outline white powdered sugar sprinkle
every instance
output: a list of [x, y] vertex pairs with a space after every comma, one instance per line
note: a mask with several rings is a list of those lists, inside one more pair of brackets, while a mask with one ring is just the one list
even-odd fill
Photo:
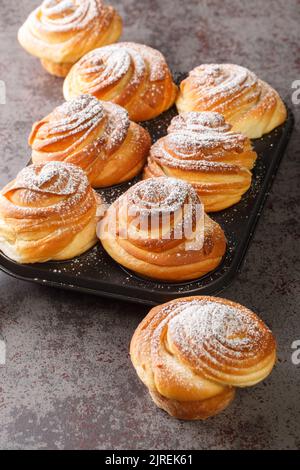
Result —
[[262, 328], [258, 320], [254, 316], [250, 316], [246, 311], [237, 307], [219, 302], [195, 300], [178, 303], [173, 310], [174, 315], [171, 319], [168, 326], [168, 337], [178, 345], [183, 352], [188, 355], [191, 353], [194, 357], [198, 355], [207, 355], [211, 361], [214, 361], [216, 356], [221, 356], [234, 358], [254, 356], [259, 353], [267, 330]]
[[41, 31], [64, 33], [68, 33], [70, 31], [80, 31], [84, 29], [91, 28], [96, 25], [95, 20], [97, 19], [100, 24], [109, 20], [106, 14], [105, 8], [102, 3], [102, 0], [83, 0], [79, 1], [73, 0], [44, 0], [40, 8], [37, 10], [39, 14], [37, 15], [33, 12], [35, 22]]
[[76, 74], [78, 74], [80, 86], [82, 92], [100, 91], [117, 84], [127, 76], [127, 80], [122, 89], [122, 95], [126, 95], [130, 96], [139, 85], [144, 80], [148, 77], [150, 82], [158, 82], [164, 80], [168, 69], [164, 58], [160, 52], [146, 46], [134, 43], [119, 43], [117, 44], [104, 47], [94, 50], [82, 58], [74, 69], [74, 78], [76, 81]]
[[161, 178], [152, 178], [139, 182], [127, 192], [126, 196], [133, 209], [141, 213], [154, 215], [155, 213], [174, 212], [180, 209], [184, 203], [189, 204], [199, 204], [200, 202], [195, 191], [192, 186], [182, 180], [171, 178], [159, 177]]
[[21, 171], [12, 185], [7, 187], [7, 191], [2, 195], [5, 196], [14, 191], [20, 191], [17, 197], [14, 201], [14, 210], [20, 213], [26, 223], [27, 217], [34, 217], [41, 216], [46, 217], [50, 213], [56, 213], [63, 223], [64, 215], [71, 216], [74, 209], [79, 218], [84, 213], [95, 203], [95, 198], [91, 189], [87, 178], [84, 171], [74, 165], [61, 162], [47, 162], [28, 166]]
[[224, 117], [220, 114], [212, 112], [187, 112], [173, 118], [168, 129], [168, 135], [159, 140], [152, 148], [151, 155], [156, 161], [171, 167], [195, 170], [202, 170], [206, 168], [214, 167], [226, 170], [231, 169], [234, 165], [222, 162], [222, 156], [224, 152], [229, 152], [238, 154], [243, 151], [247, 138], [239, 133], [231, 132], [231, 126], [225, 122]]
[[[49, 145], [65, 141], [71, 145], [65, 147], [61, 154], [65, 154], [70, 155], [83, 145], [85, 140], [87, 140], [93, 131], [99, 128], [99, 132], [94, 141], [89, 143], [85, 149], [87, 155], [94, 150], [95, 146], [102, 148], [104, 152], [110, 152], [117, 147], [122, 144], [127, 135], [130, 124], [129, 116], [126, 110], [119, 106], [108, 102], [102, 102], [90, 95], [82, 95], [65, 103], [53, 111], [49, 117], [45, 119], [45, 123], [39, 128], [32, 145], [34, 150], [43, 151], [47, 151]], [[69, 138], [75, 136], [76, 140]]]
[[210, 112], [200, 113], [193, 112], [184, 114], [174, 117], [168, 130], [168, 142], [180, 150], [194, 153], [202, 149], [212, 149], [219, 146], [227, 150], [234, 149], [243, 150], [243, 144], [246, 139], [242, 134], [236, 133], [230, 131], [231, 126], [225, 122], [224, 117], [217, 113]]
[[60, 162], [50, 162], [44, 165], [31, 165], [23, 169], [18, 175], [13, 189], [28, 189], [34, 191], [62, 196], [74, 194], [78, 187], [78, 177], [82, 177], [82, 170], [77, 171], [77, 168]]
[[[51, 127], [48, 131], [49, 135], [69, 133], [68, 135], [79, 133], [87, 129], [92, 129], [101, 122], [104, 116], [104, 111], [103, 107], [99, 101], [90, 95], [81, 95], [73, 100], [66, 102], [58, 108], [54, 114], [58, 116], [58, 121], [51, 121]], [[56, 140], [65, 137], [62, 135], [60, 136], [56, 136]]]
[[204, 64], [195, 68], [189, 75], [194, 81], [197, 93], [197, 99], [198, 105], [203, 98], [203, 103], [210, 102], [210, 110], [215, 101], [218, 110], [225, 107], [234, 100], [236, 101], [242, 94], [247, 93], [246, 100], [248, 102], [256, 100], [259, 96], [261, 92], [258, 79], [254, 73], [244, 67], [233, 64]]

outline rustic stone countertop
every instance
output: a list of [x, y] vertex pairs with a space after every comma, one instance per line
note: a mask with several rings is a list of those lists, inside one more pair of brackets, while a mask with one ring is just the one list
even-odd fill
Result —
[[[7, 350], [6, 365], [0, 366], [0, 448], [35, 449], [237, 449], [294, 449], [300, 447], [300, 366], [292, 363], [292, 343], [300, 338], [299, 287], [299, 163], [299, 105], [291, 104], [292, 82], [300, 78], [299, 32], [300, 8], [298, 0], [254, 1], [230, 0], [190, 1], [176, 0], [117, 0], [110, 2], [117, 7], [125, 22], [123, 39], [144, 43], [162, 50], [173, 70], [186, 71], [202, 62], [231, 62], [247, 66], [272, 84], [290, 105], [296, 117], [296, 126], [286, 155], [280, 168], [241, 273], [223, 295], [257, 311], [272, 329], [278, 340], [279, 361], [272, 375], [263, 383], [253, 388], [240, 391], [232, 405], [222, 414], [205, 422], [182, 422], [172, 419], [154, 405], [131, 365], [128, 353], [129, 342], [136, 326], [148, 311], [146, 307], [33, 285], [16, 280], [0, 272], [0, 334], [5, 341]], [[52, 77], [42, 70], [39, 61], [24, 52], [17, 42], [17, 30], [30, 11], [39, 4], [39, 0], [0, 0], [0, 79], [7, 84], [7, 105], [0, 105], [0, 185], [6, 184], [29, 159], [27, 139], [33, 121], [44, 116], [62, 101], [62, 81]]]

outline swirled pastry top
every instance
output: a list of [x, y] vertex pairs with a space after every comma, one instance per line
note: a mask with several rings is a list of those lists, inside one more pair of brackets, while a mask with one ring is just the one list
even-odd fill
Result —
[[101, 205], [101, 200], [92, 189], [84, 172], [78, 167], [62, 162], [48, 162], [29, 166], [22, 170], [15, 179], [2, 190], [0, 196], [0, 249], [10, 257], [18, 261], [26, 263], [40, 262], [52, 259], [67, 259], [80, 254], [94, 244], [96, 240], [97, 206]]
[[32, 158], [34, 162], [55, 160], [59, 161], [63, 160], [78, 165], [86, 172], [93, 187], [101, 187], [116, 184], [129, 179], [139, 172], [143, 165], [149, 151], [151, 143], [151, 139], [147, 131], [137, 124], [129, 120], [127, 110], [111, 102], [100, 101], [91, 95], [81, 95], [58, 107], [41, 121], [34, 124], [29, 140], [32, 150]]
[[[238, 171], [237, 166], [253, 167], [253, 158], [249, 161], [243, 158], [243, 152], [249, 149], [250, 145], [249, 139], [240, 133], [231, 131], [231, 125], [225, 122], [224, 118], [221, 114], [213, 112], [187, 112], [173, 118], [168, 129], [168, 135], [158, 140], [151, 148], [151, 157], [162, 165], [183, 170], [208, 172], [219, 171], [233, 173]], [[255, 160], [255, 153], [253, 152]]]
[[240, 133], [231, 131], [231, 125], [227, 123], [221, 114], [213, 112], [187, 112], [174, 117], [168, 129], [168, 134], [160, 139], [152, 146], [144, 172], [144, 178], [167, 175], [172, 177], [181, 178], [192, 184], [203, 203], [206, 211], [218, 211], [226, 208], [238, 202], [244, 193], [249, 189], [251, 182], [251, 171], [257, 156], [248, 138]]
[[190, 303], [178, 303], [174, 310], [168, 326], [168, 343], [172, 349], [176, 350], [181, 360], [187, 363], [196, 371], [209, 379], [232, 385], [251, 385], [263, 379], [266, 372], [264, 366], [258, 376], [257, 364], [265, 365], [270, 356], [274, 357], [274, 339], [270, 331], [256, 315], [244, 307], [228, 303], [226, 304], [216, 301], [202, 301], [195, 300]]
[[[202, 205], [192, 187], [183, 181], [170, 178], [153, 178], [138, 183], [131, 188], [115, 202], [119, 219], [119, 230], [118, 235], [122, 238], [126, 239], [126, 244], [131, 243], [136, 246], [149, 250], [153, 250], [154, 252], [174, 246], [180, 246], [184, 238], [184, 229], [189, 222], [191, 231], [196, 230], [196, 225], [199, 221], [197, 211], [202, 210]], [[185, 250], [182, 246], [182, 257], [180, 261], [184, 263]], [[155, 254], [152, 259], [155, 261]], [[157, 255], [159, 259], [159, 253]]]
[[[71, 101], [65, 103], [58, 107], [50, 114], [42, 120], [34, 124], [29, 140], [34, 152], [42, 152], [48, 155], [54, 154], [55, 160], [60, 160], [72, 155], [77, 152], [84, 149], [86, 157], [96, 146], [102, 149], [103, 153], [107, 152], [111, 154], [124, 142], [130, 125], [130, 122], [127, 111], [121, 107], [108, 102], [101, 102], [90, 95], [82, 95]], [[99, 138], [98, 132], [101, 128], [101, 134]], [[97, 139], [92, 138], [96, 133]]]
[[104, 248], [119, 263], [135, 272], [151, 278], [174, 281], [195, 279], [214, 269], [221, 261], [226, 249], [226, 238], [220, 226], [204, 214], [203, 206], [192, 186], [181, 179], [160, 177], [147, 179], [136, 184], [120, 197], [108, 210], [101, 223], [100, 238]]
[[245, 307], [225, 299], [209, 297], [192, 297], [173, 301], [153, 309], [138, 327], [133, 337], [131, 345], [131, 357], [140, 377], [150, 390], [157, 391], [165, 397], [172, 399], [185, 401], [206, 399], [219, 393], [224, 386], [233, 386], [242, 387], [254, 385], [264, 379], [272, 370], [276, 357], [276, 343], [270, 330], [254, 313]]
[[147, 46], [139, 44], [126, 42], [96, 49], [83, 57], [78, 63], [73, 66], [64, 83], [64, 95], [67, 100], [82, 93], [88, 93], [94, 95], [97, 99], [112, 101], [124, 107], [128, 110], [131, 120], [142, 120], [149, 119], [159, 114], [171, 106], [175, 101], [177, 90], [164, 57], [160, 52]]
[[[84, 212], [93, 206], [95, 201], [95, 194], [91, 188], [85, 175], [81, 169], [69, 164], [58, 162], [51, 162], [44, 164], [39, 164], [31, 165], [23, 169], [17, 176], [15, 180], [4, 188], [1, 193], [1, 213], [7, 216], [16, 218], [22, 220], [25, 225], [32, 222], [30, 220], [44, 215], [69, 213], [70, 217], [74, 216], [71, 210], [75, 209]], [[62, 219], [60, 224], [65, 225]]]
[[250, 138], [257, 138], [281, 124], [286, 118], [286, 109], [278, 93], [269, 85], [258, 78], [255, 74], [246, 68], [235, 64], [202, 64], [191, 71], [188, 77], [180, 84], [180, 94], [177, 101], [178, 112], [193, 111], [214, 111], [223, 114], [226, 120], [233, 125], [233, 130], [242, 132]]
[[[111, 6], [105, 6], [101, 0], [44, 0], [42, 4], [35, 10], [31, 13], [26, 21], [19, 31], [18, 37], [21, 44], [28, 52], [42, 59], [46, 59], [58, 63], [74, 63], [86, 53], [94, 48], [102, 45], [102, 38], [107, 32], [117, 13]], [[104, 41], [104, 44], [110, 43]]]

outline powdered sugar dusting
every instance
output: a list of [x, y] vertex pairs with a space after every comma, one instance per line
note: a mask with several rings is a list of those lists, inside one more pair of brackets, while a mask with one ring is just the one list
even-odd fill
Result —
[[[100, 48], [93, 51], [83, 58], [80, 64], [79, 73], [84, 77], [88, 78], [92, 75], [95, 75], [94, 80], [92, 81], [90, 86], [101, 88], [109, 87], [124, 77], [129, 70], [131, 65], [131, 54], [125, 49], [119, 49], [114, 46], [109, 46]], [[134, 79], [135, 80], [141, 79], [145, 71], [145, 66], [142, 58], [138, 55], [134, 56], [136, 67]]]
[[[39, 151], [49, 151], [49, 146], [61, 142], [63, 150], [60, 153], [61, 157], [73, 155], [77, 148], [81, 149], [83, 144], [94, 130], [99, 130], [94, 142], [88, 144], [85, 150], [88, 157], [89, 151], [93, 151], [95, 146], [101, 148], [105, 154], [110, 152], [121, 144], [126, 137], [130, 123], [127, 111], [117, 105], [107, 102], [101, 102], [90, 95], [81, 95], [73, 100], [66, 102], [62, 105], [54, 110], [45, 120], [44, 124], [38, 128], [37, 132], [34, 136], [32, 144], [33, 149]], [[76, 140], [69, 138], [75, 136]], [[58, 153], [57, 147], [54, 153]], [[98, 150], [100, 157], [102, 153]]]
[[111, 14], [107, 17], [108, 10], [103, 5], [102, 0], [82, 0], [79, 2], [75, 0], [44, 0], [41, 6], [37, 11], [33, 13], [35, 20], [35, 26], [44, 31], [66, 33], [70, 31], [78, 30], [79, 31], [84, 29], [91, 28], [95, 25], [95, 20], [107, 23], [110, 20]]
[[137, 211], [151, 214], [169, 212], [175, 212], [181, 208], [184, 203], [201, 204], [192, 186], [182, 180], [171, 178], [162, 178], [151, 178], [136, 184], [134, 187], [129, 190], [126, 196], [133, 209]]
[[230, 103], [234, 101], [240, 105], [239, 99], [245, 95], [245, 103], [250, 103], [257, 100], [261, 93], [261, 87], [255, 74], [246, 68], [233, 64], [203, 64], [194, 69], [187, 80], [192, 80], [197, 94], [197, 108], [203, 110], [208, 109], [222, 112]]
[[224, 117], [218, 113], [208, 112], [203, 113], [191, 112], [174, 117], [168, 130], [168, 142], [172, 145], [176, 146], [180, 151], [194, 154], [205, 149], [212, 149], [216, 147], [221, 147], [226, 150], [242, 151], [246, 137], [238, 133], [230, 132], [231, 126], [225, 122]]
[[[140, 85], [142, 81], [147, 79], [151, 82], [158, 82], [156, 86], [159, 86], [159, 82], [164, 80], [169, 71], [164, 58], [161, 53], [147, 46], [128, 42], [124, 43], [120, 43], [96, 49], [83, 57], [73, 69], [70, 80], [76, 81], [76, 87], [85, 93], [90, 93], [103, 92], [126, 78], [126, 82], [122, 82], [122, 98], [129, 100], [135, 91]], [[157, 93], [161, 90], [158, 88]]]
[[108, 153], [112, 152], [122, 144], [126, 137], [130, 126], [130, 122], [128, 112], [123, 108], [115, 104], [108, 102], [102, 102], [102, 104], [105, 109], [107, 118], [104, 133], [104, 140], [106, 144], [106, 150]]
[[104, 116], [104, 111], [103, 107], [99, 101], [89, 95], [82, 95], [73, 100], [65, 103], [55, 110], [53, 114], [54, 119], [51, 120], [51, 124], [48, 124], [48, 128], [47, 131], [49, 135], [56, 135], [52, 142], [66, 138], [63, 134], [68, 134], [68, 136], [80, 133], [88, 129], [90, 131], [96, 127], [102, 120]]
[[75, 167], [66, 165], [59, 162], [50, 162], [44, 165], [31, 165], [23, 169], [18, 175], [13, 189], [28, 189], [37, 192], [46, 193], [61, 196], [74, 194], [78, 186], [77, 182], [79, 178], [82, 178], [83, 174], [81, 170], [79, 170]]
[[225, 170], [234, 166], [222, 161], [223, 152], [241, 153], [247, 140], [242, 134], [231, 132], [231, 126], [225, 122], [224, 117], [218, 113], [210, 112], [187, 112], [173, 118], [168, 129], [168, 135], [159, 140], [152, 148], [151, 155], [156, 161], [171, 167], [195, 170], [212, 167], [221, 168]]
[[172, 341], [187, 355], [191, 354], [194, 358], [198, 356], [208, 360], [214, 362], [226, 357], [232, 360], [237, 360], [255, 356], [263, 350], [266, 338], [270, 333], [268, 329], [262, 326], [257, 317], [250, 315], [248, 311], [234, 306], [225, 304], [221, 302], [195, 300], [179, 302], [173, 309], [173, 317], [170, 321], [168, 327], [168, 338]]
[[[147, 179], [136, 184], [120, 197], [109, 211], [109, 217], [115, 214], [114, 207], [117, 211], [118, 227], [118, 234], [119, 240], [125, 238], [134, 244], [147, 247], [147, 256], [153, 260], [158, 256], [155, 248], [167, 246], [171, 241], [178, 240], [178, 256], [189, 251], [201, 250], [203, 245], [203, 206], [192, 186], [182, 180], [171, 178], [160, 177]], [[181, 265], [186, 260], [182, 258], [177, 260]], [[168, 258], [175, 254], [166, 254]]]
[[47, 162], [28, 166], [19, 173], [13, 184], [7, 186], [6, 190], [1, 194], [10, 200], [10, 195], [18, 190], [17, 196], [13, 201], [13, 206], [10, 207], [10, 211], [14, 211], [24, 218], [24, 224], [27, 217], [46, 217], [55, 213], [61, 219], [62, 225], [64, 217], [69, 218], [76, 213], [79, 217], [96, 204], [95, 196], [90, 186], [86, 175], [79, 167], [62, 162]]

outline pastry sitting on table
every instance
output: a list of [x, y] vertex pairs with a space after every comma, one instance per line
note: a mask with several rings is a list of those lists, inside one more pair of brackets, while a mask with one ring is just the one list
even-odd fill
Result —
[[161, 408], [176, 418], [188, 420], [205, 419], [219, 413], [227, 407], [234, 398], [236, 389], [252, 386], [264, 380], [271, 372], [276, 360], [276, 342], [271, 332], [257, 315], [242, 305], [220, 298], [199, 296], [178, 299], [153, 308], [137, 328], [133, 336], [130, 348], [131, 360], [141, 381], [146, 385], [154, 402]]

